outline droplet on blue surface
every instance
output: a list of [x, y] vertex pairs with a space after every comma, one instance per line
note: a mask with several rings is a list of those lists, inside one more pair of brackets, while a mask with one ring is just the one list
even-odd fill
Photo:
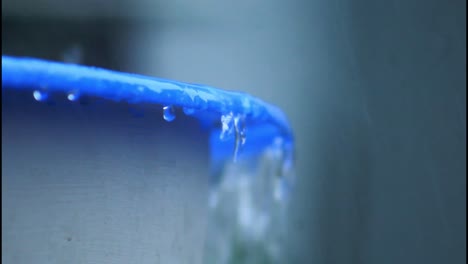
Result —
[[79, 98], [79, 93], [77, 92], [71, 92], [67, 95], [67, 99], [70, 101], [77, 101]]
[[195, 111], [195, 109], [186, 107], [184, 107], [183, 110], [184, 114], [187, 115], [193, 115]]
[[170, 106], [167, 106], [163, 107], [163, 116], [164, 120], [168, 121], [169, 122], [173, 121], [176, 117], [174, 108], [171, 104]]
[[48, 96], [49, 95], [45, 92], [42, 92], [38, 90], [36, 90], [33, 92], [33, 96], [36, 101], [43, 101], [47, 100]]

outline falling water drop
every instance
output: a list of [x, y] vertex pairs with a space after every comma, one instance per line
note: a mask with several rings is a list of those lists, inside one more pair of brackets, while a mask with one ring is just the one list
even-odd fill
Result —
[[77, 101], [79, 98], [79, 93], [77, 92], [71, 92], [67, 95], [67, 99], [70, 101]]
[[43, 101], [47, 100], [48, 96], [48, 94], [47, 93], [36, 90], [33, 92], [33, 96], [36, 101]]
[[163, 109], [163, 116], [164, 120], [165, 120], [169, 122], [173, 121], [176, 118], [175, 113], [174, 107], [171, 105], [169, 106], [165, 106]]

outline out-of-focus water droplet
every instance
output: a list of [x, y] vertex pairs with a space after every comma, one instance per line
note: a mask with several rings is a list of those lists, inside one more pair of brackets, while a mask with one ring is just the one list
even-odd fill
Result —
[[49, 95], [45, 92], [40, 91], [36, 90], [33, 92], [33, 96], [36, 101], [43, 101], [47, 100], [48, 96]]
[[195, 109], [191, 108], [184, 107], [183, 110], [184, 114], [187, 115], [193, 115], [195, 111]]
[[67, 63], [74, 63], [78, 64], [82, 63], [83, 57], [83, 49], [81, 45], [77, 44], [73, 44], [67, 49], [63, 52], [62, 57], [63, 61]]
[[67, 96], [67, 98], [68, 100], [73, 102], [78, 100], [80, 96], [79, 97], [79, 93], [75, 91], [76, 92], [70, 92]]
[[170, 106], [165, 106], [163, 109], [163, 116], [164, 120], [168, 121], [169, 122], [173, 121], [176, 117], [174, 108], [171, 104]]

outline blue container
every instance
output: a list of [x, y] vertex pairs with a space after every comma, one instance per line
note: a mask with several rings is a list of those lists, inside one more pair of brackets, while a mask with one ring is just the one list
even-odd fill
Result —
[[[236, 259], [235, 248], [239, 243], [249, 248], [264, 240], [266, 259], [278, 259], [275, 239], [265, 238], [270, 223], [279, 218], [274, 216], [284, 202], [284, 195], [291, 185], [293, 144], [291, 129], [283, 113], [277, 108], [247, 94], [220, 90], [205, 86], [171, 81], [89, 67], [26, 58], [2, 57], [2, 260], [9, 263], [228, 263]], [[257, 191], [270, 184], [270, 177], [273, 184], [267, 193]], [[237, 220], [220, 222], [220, 215]], [[247, 264], [257, 258], [251, 257], [240, 261]], [[252, 206], [253, 201], [265, 201], [260, 205]], [[250, 186], [245, 195], [245, 186]]]

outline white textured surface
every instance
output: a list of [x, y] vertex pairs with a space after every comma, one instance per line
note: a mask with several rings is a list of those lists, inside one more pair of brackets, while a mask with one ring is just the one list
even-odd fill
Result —
[[145, 118], [133, 118], [122, 106], [106, 110], [104, 105], [88, 111], [89, 107], [58, 108], [39, 102], [27, 109], [2, 101], [2, 262], [7, 263], [97, 263], [101, 264], [136, 263], [200, 263], [206, 227], [206, 212], [208, 197], [208, 157], [206, 136], [198, 132], [191, 135], [180, 133], [180, 123], [165, 123], [160, 115], [152, 116], [147, 112]]

